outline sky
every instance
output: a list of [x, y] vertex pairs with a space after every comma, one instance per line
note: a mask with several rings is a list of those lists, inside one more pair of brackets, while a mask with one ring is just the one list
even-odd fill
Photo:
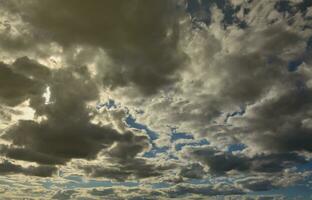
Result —
[[147, 200], [185, 199], [222, 200], [312, 200], [312, 0], [95, 0], [0, 0], [0, 199], [9, 200], [14, 199]]

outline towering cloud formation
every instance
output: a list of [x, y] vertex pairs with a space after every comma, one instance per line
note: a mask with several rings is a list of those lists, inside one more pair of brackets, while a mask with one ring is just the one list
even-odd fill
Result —
[[103, 72], [102, 76], [105, 87], [113, 88], [132, 84], [145, 94], [152, 94], [162, 87], [175, 81], [178, 77], [174, 72], [182, 67], [186, 57], [179, 48], [179, 36], [180, 38], [179, 17], [180, 13], [176, 8], [176, 2], [163, 0], [155, 2], [151, 0], [130, 2], [125, 0], [109, 1], [94, 0], [90, 2], [72, 0], [64, 2], [60, 0], [54, 1], [46, 0], [44, 1], [31, 1], [22, 3], [13, 1], [11, 6], [22, 18], [26, 22], [30, 23], [31, 27], [34, 32], [45, 34], [45, 39], [55, 41], [66, 48], [73, 45], [90, 45], [96, 47], [103, 48], [109, 55], [113, 61], [112, 66], [98, 66]]
[[[138, 135], [129, 129], [122, 133], [118, 132], [112, 125], [100, 125], [91, 122], [92, 118], [92, 110], [88, 108], [87, 102], [96, 99], [98, 95], [97, 87], [92, 80], [86, 67], [78, 67], [74, 69], [68, 68], [56, 70], [50, 70], [39, 64], [25, 57], [17, 59], [10, 67], [3, 64], [2, 69], [5, 73], [6, 77], [5, 89], [1, 96], [8, 105], [15, 105], [30, 98], [30, 105], [34, 110], [38, 120], [22, 120], [6, 130], [1, 139], [11, 142], [11, 145], [1, 145], [1, 154], [13, 159], [34, 162], [40, 164], [51, 165], [64, 164], [74, 158], [95, 159], [100, 151], [109, 148], [114, 144], [116, 145], [108, 151], [108, 156], [117, 157], [121, 160], [133, 158], [139, 153], [148, 147], [147, 138], [142, 135]], [[45, 102], [43, 95], [45, 88], [49, 88], [50, 93], [49, 102]], [[9, 81], [14, 81], [11, 85]]]

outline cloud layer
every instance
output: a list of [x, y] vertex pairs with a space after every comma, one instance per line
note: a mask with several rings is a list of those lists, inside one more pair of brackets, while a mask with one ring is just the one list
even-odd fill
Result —
[[[10, 185], [0, 190], [0, 197], [14, 198], [19, 194], [26, 198], [41, 198], [37, 195], [44, 191], [46, 198], [63, 199], [170, 199], [202, 199], [222, 197], [226, 198], [253, 199], [249, 194], [260, 194], [254, 199], [283, 199], [282, 195], [265, 196], [268, 190], [274, 195], [277, 189], [301, 186], [308, 190], [311, 177], [312, 129], [312, 72], [311, 68], [312, 36], [311, 26], [312, 6], [309, 0], [295, 1], [281, 1], [201, 0], [170, 1], [164, 0], [120, 0], [112, 1], [54, 0], [0, 1], [0, 49], [0, 173], [4, 178], [0, 178], [0, 186]], [[302, 198], [309, 198], [307, 191]]]

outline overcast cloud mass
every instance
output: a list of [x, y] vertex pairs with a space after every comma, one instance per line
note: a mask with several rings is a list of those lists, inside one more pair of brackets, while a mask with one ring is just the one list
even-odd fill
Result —
[[0, 195], [0, 199], [125, 199], [129, 200], [150, 199], [229, 199], [261, 200], [312, 199], [312, 0], [89, 0], [0, 0]]

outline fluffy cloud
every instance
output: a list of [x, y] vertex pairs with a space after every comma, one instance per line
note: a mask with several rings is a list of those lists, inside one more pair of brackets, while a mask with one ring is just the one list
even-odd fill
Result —
[[[42, 92], [44, 86], [40, 85], [36, 80], [33, 80], [18, 73], [18, 68], [15, 73], [9, 66], [3, 63], [1, 63], [0, 70], [1, 70], [0, 77], [1, 81], [0, 85], [1, 85], [0, 95], [0, 99], [1, 103], [5, 105], [14, 106], [34, 96], [40, 95], [40, 92]], [[33, 73], [30, 70], [29, 73]]]
[[179, 24], [179, 20], [181, 13], [176, 8], [176, 3], [173, 1], [140, 1], [130, 2], [122, 0], [111, 2], [105, 2], [98, 0], [88, 3], [81, 1], [69, 1], [65, 3], [62, 1], [46, 1], [30, 1], [26, 3], [21, 3], [17, 1], [10, 2], [10, 7], [20, 15], [22, 20], [25, 21], [31, 25], [31, 32], [44, 36], [47, 41], [56, 41], [65, 48], [74, 45], [89, 45], [102, 48], [107, 52], [113, 62], [110, 66], [99, 66], [104, 86], [110, 88], [122, 87], [130, 85], [133, 85], [145, 94], [152, 94], [161, 88], [173, 82], [178, 79], [175, 71], [181, 68], [185, 59], [185, 55], [179, 48], [179, 39], [180, 35]]
[[33, 176], [46, 177], [51, 176], [56, 172], [56, 168], [55, 167], [47, 166], [40, 166], [36, 167], [32, 166], [27, 167], [23, 167], [20, 165], [18, 165], [14, 164], [7, 160], [5, 160], [1, 163], [0, 164], [0, 174], [4, 175], [13, 174], [21, 174]]
[[[20, 58], [14, 62], [13, 67], [18, 73], [14, 73], [9, 67], [5, 66], [1, 67], [9, 74], [17, 77], [9, 77], [3, 80], [14, 81], [15, 79], [15, 84], [5, 84], [7, 88], [13, 87], [10, 91], [11, 95], [20, 102], [30, 97], [30, 105], [36, 112], [36, 116], [43, 118], [39, 121], [33, 120], [21, 120], [16, 124], [7, 129], [1, 138], [11, 143], [8, 145], [1, 145], [1, 154], [7, 157], [14, 159], [53, 165], [58, 164], [64, 164], [74, 158], [95, 159], [100, 151], [112, 147], [106, 154], [119, 160], [130, 160], [148, 147], [147, 137], [138, 134], [129, 129], [121, 133], [114, 129], [112, 125], [102, 125], [91, 123], [92, 117], [92, 110], [87, 107], [87, 102], [94, 100], [98, 97], [97, 87], [90, 78], [89, 73], [85, 67], [79, 67], [73, 70], [69, 69], [63, 69], [54, 71], [50, 71], [46, 68], [26, 58]], [[32, 94], [22, 87], [30, 88], [28, 82], [38, 86], [38, 88], [49, 88], [50, 92], [49, 102], [44, 102], [43, 91]], [[1, 96], [8, 98], [5, 93]], [[13, 88], [16, 85], [17, 89]]]
[[[169, 1], [137, 0], [133, 1], [119, 0], [110, 2], [98, 0], [89, 1], [33, 0], [25, 2], [14, 0], [7, 2], [0, 0], [0, 37], [1, 58], [0, 69], [0, 155], [4, 160], [0, 165], [0, 173], [8, 176], [15, 175], [47, 177], [53, 176], [58, 169], [59, 174], [43, 184], [51, 190], [50, 198], [61, 199], [95, 199], [106, 197], [111, 199], [202, 198], [224, 195], [230, 197], [256, 191], [265, 191], [288, 186], [310, 176], [309, 172], [300, 172], [300, 166], [308, 165], [311, 158], [311, 99], [312, 78], [311, 63], [311, 40], [310, 3], [306, 1], [247, 1], [235, 0], [227, 1], [203, 0]], [[112, 185], [133, 181], [142, 188], [117, 187], [63, 190], [72, 176], [84, 176], [86, 183], [92, 185], [96, 181]], [[281, 197], [260, 196], [260, 199]], [[245, 148], [235, 149], [238, 144]]]
[[192, 159], [197, 160], [208, 166], [211, 173], [222, 174], [229, 172], [232, 170], [240, 171], [245, 172], [243, 171], [261, 172], [270, 173], [281, 172], [285, 169], [290, 168], [299, 164], [303, 164], [308, 162], [304, 157], [294, 153], [265, 154], [259, 154], [249, 157], [242, 153], [235, 153], [219, 151], [214, 148], [208, 146], [208, 147], [195, 148], [189, 149], [191, 148], [186, 149], [183, 155], [187, 157]]

